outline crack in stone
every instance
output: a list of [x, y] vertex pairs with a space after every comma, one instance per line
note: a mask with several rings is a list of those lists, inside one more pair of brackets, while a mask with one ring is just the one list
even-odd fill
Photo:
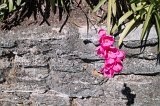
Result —
[[160, 76], [160, 72], [157, 72], [153, 73], [137, 73], [139, 74], [131, 73], [121, 73], [116, 75], [116, 76], [127, 75], [134, 75], [147, 76]]
[[102, 61], [104, 59], [91, 59], [83, 58], [79, 58], [85, 63], [91, 63], [99, 61]]
[[157, 43], [157, 39], [152, 39], [142, 42], [140, 40], [128, 41], [124, 41], [123, 43], [124, 47], [132, 49], [141, 48], [147, 47], [147, 46], [151, 47], [156, 46], [158, 42]]
[[0, 56], [0, 58], [2, 58], [6, 57], [10, 59], [16, 56], [15, 55], [13, 52], [9, 51], [7, 52], [9, 53], [6, 53], [2, 52], [2, 56]]
[[35, 65], [33, 66], [22, 66], [25, 68], [45, 68], [49, 69], [49, 64], [42, 66]]
[[126, 58], [135, 58], [145, 60], [156, 60], [158, 58], [154, 56], [153, 56], [149, 58], [147, 57], [149, 56], [145, 56], [141, 57], [139, 55], [141, 54], [128, 54], [127, 53]]

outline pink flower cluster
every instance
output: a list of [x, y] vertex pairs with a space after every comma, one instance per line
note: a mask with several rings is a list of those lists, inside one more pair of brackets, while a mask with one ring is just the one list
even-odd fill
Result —
[[101, 56], [100, 57], [104, 58], [105, 59], [105, 63], [103, 67], [100, 71], [105, 77], [109, 77], [109, 78], [113, 77], [115, 73], [120, 73], [123, 67], [123, 64], [122, 63], [125, 57], [125, 55], [124, 51], [120, 50], [117, 48], [113, 46], [114, 42], [114, 37], [110, 35], [107, 35], [105, 30], [101, 29], [100, 29], [98, 33], [100, 37], [99, 42], [100, 45], [97, 48], [97, 54]]

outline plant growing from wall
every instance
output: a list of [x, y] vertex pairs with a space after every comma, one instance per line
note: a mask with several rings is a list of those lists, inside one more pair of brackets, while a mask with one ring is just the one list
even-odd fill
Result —
[[0, 20], [2, 20], [6, 14], [8, 14], [15, 11], [18, 7], [20, 7], [24, 6], [25, 2], [22, 2], [22, 0], [1, 0], [0, 5]]
[[[143, 25], [140, 39], [142, 43], [145, 40], [147, 40], [150, 29], [153, 25], [155, 26], [158, 38], [158, 53], [160, 53], [160, 0], [124, 0], [128, 6], [127, 5], [127, 9], [126, 13], [122, 8], [126, 6], [125, 5], [118, 2], [118, 0], [100, 0], [100, 1], [93, 11], [95, 12], [96, 11], [103, 5], [107, 2], [108, 7], [107, 18], [107, 32], [113, 34], [117, 33], [117, 29], [121, 27], [123, 25], [125, 25], [125, 28], [123, 28], [121, 34], [120, 32], [120, 36], [118, 44], [119, 46], [121, 45], [123, 40], [132, 29], [136, 27], [135, 26], [143, 24]], [[119, 19], [117, 20], [114, 23], [114, 19], [115, 17]], [[118, 14], [119, 13], [123, 13], [119, 18], [118, 15]]]
[[99, 37], [99, 46], [97, 48], [97, 53], [100, 57], [104, 59], [105, 62], [102, 69], [101, 68], [100, 73], [105, 77], [111, 78], [115, 75], [114, 74], [120, 73], [122, 71], [123, 67], [123, 61], [125, 58], [125, 52], [119, 49], [114, 46], [113, 47], [114, 41], [115, 41], [113, 36], [106, 34], [106, 31], [102, 29], [100, 29], [98, 33]]

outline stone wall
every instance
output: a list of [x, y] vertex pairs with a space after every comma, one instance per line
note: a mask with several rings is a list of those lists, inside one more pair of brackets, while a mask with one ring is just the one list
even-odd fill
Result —
[[[160, 106], [160, 75], [159, 77], [160, 70], [160, 66], [156, 64], [156, 48], [155, 46], [157, 42], [154, 37], [154, 33], [150, 34], [152, 37], [147, 42], [146, 50], [141, 54], [139, 47], [140, 45], [139, 39], [135, 39], [138, 34], [133, 32], [125, 39], [123, 48], [127, 53], [127, 57], [124, 63], [124, 69], [121, 74], [117, 75], [113, 78], [109, 79], [105, 78], [96, 72], [102, 67], [103, 60], [97, 56], [95, 50], [97, 43], [98, 37], [94, 28], [90, 28], [87, 34], [87, 26], [77, 27], [70, 25], [66, 25], [62, 32], [58, 33], [58, 28], [50, 26], [41, 25], [43, 26], [33, 26], [19, 30], [8, 31], [0, 33], [0, 96], [0, 106], [132, 106]], [[134, 35], [136, 37], [129, 37]]]

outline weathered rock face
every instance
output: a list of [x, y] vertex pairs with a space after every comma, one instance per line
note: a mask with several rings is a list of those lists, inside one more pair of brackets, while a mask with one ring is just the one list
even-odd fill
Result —
[[68, 25], [62, 31], [62, 33], [58, 33], [58, 28], [54, 27], [38, 26], [32, 26], [32, 27], [17, 31], [10, 31], [6, 33], [2, 32], [0, 34], [0, 92], [0, 106], [123, 106], [127, 105], [128, 106], [132, 105], [137, 106], [160, 106], [160, 84], [159, 80], [160, 80], [159, 74], [160, 70], [160, 66], [156, 65], [156, 47], [150, 47], [150, 45], [156, 44], [156, 40], [152, 37], [148, 42], [149, 47], [142, 53], [139, 52], [139, 41], [128, 39], [123, 43], [127, 46], [122, 48], [127, 52], [127, 57], [124, 63], [124, 69], [122, 73], [118, 75], [111, 79], [104, 78], [99, 74], [97, 72], [103, 64], [103, 60], [97, 56], [95, 50], [97, 43], [98, 37], [95, 30], [91, 28], [87, 34], [86, 27], [78, 28], [74, 26]]

